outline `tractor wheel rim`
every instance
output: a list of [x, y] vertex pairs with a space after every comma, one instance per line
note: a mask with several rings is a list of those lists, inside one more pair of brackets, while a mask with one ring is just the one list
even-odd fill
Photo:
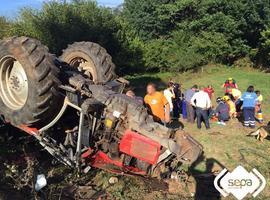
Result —
[[94, 64], [92, 62], [85, 59], [81, 57], [74, 57], [76, 58], [72, 58], [69, 62], [70, 65], [75, 67], [79, 69], [82, 72], [89, 78], [91, 79], [89, 80], [96, 81], [96, 79], [94, 69]]
[[14, 57], [10, 56], [6, 56], [0, 60], [0, 95], [4, 104], [10, 108], [10, 109], [17, 110], [21, 109], [25, 104], [27, 100], [28, 96], [28, 81], [27, 76], [24, 69], [20, 63], [20, 62], [15, 59]]

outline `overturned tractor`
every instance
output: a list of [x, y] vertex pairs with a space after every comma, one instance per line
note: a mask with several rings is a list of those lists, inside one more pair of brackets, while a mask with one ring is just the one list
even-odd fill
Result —
[[36, 138], [41, 145], [53, 156], [62, 163], [77, 170], [86, 172], [93, 167], [110, 171], [116, 173], [163, 177], [168, 176], [173, 172], [177, 171], [183, 163], [191, 164], [202, 154], [202, 146], [182, 130], [170, 129], [153, 121], [153, 117], [149, 115], [145, 107], [136, 101], [122, 93], [126, 83], [125, 79], [117, 78], [114, 72], [115, 67], [110, 56], [105, 49], [97, 44], [89, 42], [80, 42], [70, 45], [59, 59], [49, 53], [47, 48], [37, 40], [25, 37], [14, 37], [0, 41], [0, 113], [5, 122], [20, 129]]

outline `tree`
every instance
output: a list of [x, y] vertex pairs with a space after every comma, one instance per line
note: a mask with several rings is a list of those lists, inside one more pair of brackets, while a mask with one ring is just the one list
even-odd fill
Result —
[[1, 16], [0, 17], [0, 39], [1, 39], [7, 35], [7, 31], [9, 28], [10, 23], [9, 23], [5, 17]]
[[203, 59], [208, 61], [209, 62], [214, 62], [218, 63], [228, 61], [231, 51], [231, 47], [225, 35], [221, 33], [215, 32], [207, 32], [203, 31], [196, 37], [192, 37], [191, 40], [191, 47], [199, 54], [203, 57]]
[[[195, 66], [199, 63], [194, 60], [193, 65], [189, 55], [198, 55], [208, 62], [222, 62], [226, 64], [231, 64], [236, 60], [242, 57], [253, 56], [254, 52], [253, 49], [260, 48], [261, 33], [270, 21], [270, 5], [268, 0], [257, 1], [251, 0], [205, 0], [201, 1], [189, 0], [159, 1], [153, 1], [147, 0], [143, 1], [137, 0], [126, 0], [124, 8], [124, 15], [133, 30], [135, 30], [137, 36], [141, 37], [145, 42], [146, 49], [144, 59], [148, 68], [156, 63], [157, 67], [162, 69], [166, 66], [170, 66], [171, 69], [176, 67], [175, 63], [178, 63], [179, 69], [184, 69], [180, 62], [189, 61], [184, 65]], [[181, 32], [181, 36], [186, 39], [184, 41], [175, 36], [176, 32]], [[167, 51], [168, 45], [175, 50], [169, 53]], [[182, 54], [183, 59], [179, 59], [181, 53]], [[187, 44], [178, 44], [181, 41]], [[159, 57], [157, 52], [161, 52]], [[185, 53], [190, 50], [189, 54]]]
[[142, 51], [144, 47], [144, 42], [137, 36], [136, 31], [130, 28], [129, 24], [126, 19], [121, 16], [117, 16], [116, 19], [120, 27], [117, 33], [117, 39], [120, 45], [120, 51], [119, 51], [115, 61], [120, 67], [118, 72], [122, 74], [130, 73], [135, 72], [143, 72], [145, 71], [143, 61], [143, 53]]
[[83, 40], [97, 42], [107, 49], [118, 66], [119, 71], [123, 73], [146, 70], [151, 71], [182, 71], [195, 68], [209, 62], [215, 62], [227, 64], [232, 64], [237, 60], [243, 58], [250, 58], [263, 65], [269, 61], [269, 47], [270, 7], [269, 0], [204, 0], [200, 1], [194, 0], [125, 0], [123, 8], [115, 10], [101, 7], [91, 0], [74, 0], [63, 3], [56, 1], [45, 2], [41, 10], [29, 9], [23, 9], [17, 19], [13, 21], [8, 21], [4, 18], [0, 18], [0, 37], [11, 35], [25, 35], [39, 39], [51, 49], [52, 53], [61, 54], [61, 50], [70, 43]]
[[163, 9], [162, 9], [164, 5], [173, 3], [175, 0], [125, 0], [124, 5], [123, 16], [127, 21], [136, 31], [139, 36], [144, 40], [150, 40], [169, 33], [172, 28], [172, 24], [169, 18], [165, 17], [163, 13]]
[[267, 28], [267, 29], [261, 32], [261, 45], [259, 49], [258, 48], [257, 59], [257, 64], [262, 65], [262, 64], [268, 67], [269, 69], [270, 55], [270, 28]]
[[192, 44], [193, 36], [186, 32], [179, 30], [173, 32], [169, 38], [161, 38], [157, 40], [153, 40], [145, 45], [144, 54], [144, 59], [147, 70], [164, 71], [172, 71], [179, 72], [184, 71], [195, 68], [199, 66], [204, 63], [203, 55], [197, 52], [197, 50]]
[[118, 29], [118, 25], [115, 20], [113, 13], [110, 9], [98, 7], [96, 3], [92, 1], [81, 0], [79, 1], [74, 1], [71, 3], [61, 3], [54, 1], [48, 3], [44, 3], [41, 10], [36, 10], [27, 8], [22, 10], [18, 18], [14, 23], [10, 31], [9, 35], [24, 35], [36, 38], [40, 40], [49, 47], [52, 52], [57, 54], [61, 54], [61, 50], [67, 47], [67, 45], [76, 41], [90, 41], [99, 43], [106, 48], [109, 52], [115, 56], [115, 52], [118, 52], [119, 45], [115, 37]]

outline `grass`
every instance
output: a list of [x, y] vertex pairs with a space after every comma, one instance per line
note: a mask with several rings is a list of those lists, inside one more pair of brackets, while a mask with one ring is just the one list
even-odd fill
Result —
[[[241, 165], [249, 171], [255, 168], [260, 171], [267, 180], [267, 185], [261, 196], [260, 194], [261, 199], [270, 199], [270, 192], [269, 188], [270, 184], [270, 161], [269, 157], [270, 149], [270, 141], [268, 140], [261, 142], [252, 137], [248, 137], [246, 136], [251, 130], [244, 129], [241, 123], [236, 120], [232, 120], [225, 126], [220, 126], [215, 123], [211, 123], [212, 127], [210, 131], [202, 130], [197, 130], [196, 126], [192, 124], [188, 124], [184, 122], [185, 127], [185, 131], [189, 133], [201, 143], [204, 147], [204, 154], [205, 158], [193, 169], [198, 173], [208, 173], [210, 169], [207, 169], [207, 161], [211, 160], [213, 166], [211, 169], [212, 172], [216, 171], [220, 171], [225, 167], [231, 171], [239, 165]], [[209, 66], [196, 73], [188, 72], [180, 74], [174, 73], [165, 73], [136, 75], [131, 77], [127, 77], [133, 87], [138, 94], [143, 95], [144, 93], [147, 82], [154, 82], [159, 83], [160, 89], [164, 88], [166, 81], [171, 80], [181, 83], [184, 90], [195, 84], [202, 86], [206, 86], [210, 84], [215, 88], [216, 96], [223, 96], [224, 90], [220, 87], [228, 77], [233, 77], [236, 81], [241, 91], [245, 91], [249, 85], [254, 85], [256, 90], [261, 90], [262, 95], [264, 96], [263, 109], [265, 122], [268, 122], [270, 118], [270, 109], [268, 109], [270, 105], [270, 74], [253, 69], [245, 68], [231, 68], [223, 66]]]

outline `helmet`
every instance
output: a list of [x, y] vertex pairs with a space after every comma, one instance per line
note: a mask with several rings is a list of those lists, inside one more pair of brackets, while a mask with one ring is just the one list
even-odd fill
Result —
[[217, 97], [216, 102], [219, 103], [222, 101], [222, 97]]
[[230, 100], [230, 97], [226, 95], [226, 96], [223, 97], [223, 100], [226, 101]]
[[228, 78], [229, 81], [233, 81], [233, 78]]

